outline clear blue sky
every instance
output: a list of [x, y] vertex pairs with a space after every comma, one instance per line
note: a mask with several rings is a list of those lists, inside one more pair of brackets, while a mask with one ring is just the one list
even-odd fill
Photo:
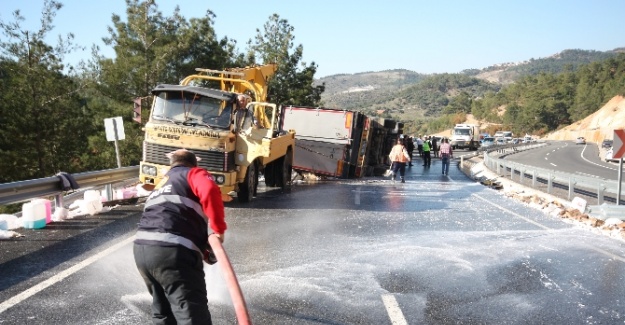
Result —
[[[306, 1], [266, 0], [262, 1], [156, 0], [159, 10], [166, 16], [170, 16], [177, 4], [185, 18], [202, 17], [209, 8], [216, 14], [215, 29], [220, 38], [225, 36], [237, 40], [242, 52], [248, 39], [252, 38], [274, 12], [295, 28], [295, 43], [304, 45], [304, 62], [314, 61], [318, 66], [317, 78], [340, 73], [353, 73], [401, 68], [421, 73], [453, 73], [472, 68], [482, 68], [495, 64], [547, 57], [566, 49], [576, 49], [606, 51], [625, 46], [625, 30], [623, 20], [625, 0], [456, 0], [427, 1], [417, 0], [330, 0]], [[64, 5], [55, 18], [51, 44], [55, 44], [56, 37], [71, 32], [75, 34], [75, 42], [88, 48], [93, 44], [100, 45], [105, 56], [112, 57], [114, 52], [103, 45], [101, 39], [107, 35], [107, 26], [112, 26], [111, 16], [114, 12], [125, 19], [125, 0], [60, 0]], [[15, 1], [1, 0], [0, 19], [6, 22], [13, 21], [12, 12], [18, 8], [26, 19], [25, 27], [30, 30], [37, 30], [44, 0], [29, 0]], [[90, 56], [90, 51], [66, 57], [71, 63]]]

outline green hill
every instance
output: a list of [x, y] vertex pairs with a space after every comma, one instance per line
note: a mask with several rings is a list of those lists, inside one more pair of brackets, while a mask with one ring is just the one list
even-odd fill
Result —
[[614, 57], [625, 49], [621, 48], [605, 52], [574, 49], [563, 51], [547, 58], [531, 59], [518, 63], [505, 63], [493, 65], [482, 69], [469, 69], [457, 74], [423, 74], [403, 69], [333, 75], [315, 80], [316, 84], [325, 83], [325, 91], [322, 95], [322, 105], [326, 107], [361, 111], [373, 115], [381, 113], [385, 116], [404, 121], [426, 118], [440, 117], [456, 96], [462, 94], [471, 98], [481, 98], [487, 93], [497, 92], [504, 86], [512, 84], [521, 78], [542, 73], [555, 74], [566, 71], [573, 71], [582, 65]]

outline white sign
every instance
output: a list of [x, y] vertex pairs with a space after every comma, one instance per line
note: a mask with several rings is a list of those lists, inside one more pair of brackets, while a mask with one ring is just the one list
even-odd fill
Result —
[[123, 140], [125, 139], [125, 135], [122, 117], [116, 117], [112, 118], [108, 118], [104, 119], [105, 128], [106, 136], [107, 141]]

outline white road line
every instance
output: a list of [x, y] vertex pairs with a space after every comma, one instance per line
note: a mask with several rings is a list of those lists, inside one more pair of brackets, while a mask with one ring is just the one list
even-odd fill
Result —
[[557, 165], [553, 163], [550, 163], [552, 166], [557, 167]]
[[[483, 198], [476, 194], [472, 194], [472, 196], [476, 197], [490, 204], [499, 208], [500, 209], [518, 217], [527, 221], [528, 222], [533, 224], [546, 230], [554, 230], [541, 224], [524, 217], [512, 211], [494, 203], [487, 200], [487, 199]], [[625, 258], [607, 251], [597, 247], [589, 246], [587, 247], [589, 248], [616, 260], [620, 261], [625, 263]]]
[[406, 325], [408, 324], [395, 298], [393, 294], [383, 294], [381, 297], [386, 309], [392, 324], [395, 325]]
[[132, 236], [118, 243], [99, 253], [90, 257], [79, 263], [61, 272], [38, 284], [1, 303], [0, 306], [0, 314], [30, 297], [47, 288], [59, 282], [73, 274], [95, 262], [116, 250], [132, 242], [136, 237]]
[[610, 166], [605, 166], [594, 162], [589, 160], [584, 157], [584, 152], [586, 148], [587, 145], [585, 145], [581, 153], [581, 158], [587, 162], [592, 164], [598, 166], [608, 169], [617, 171], [619, 169], [608, 167]]
[[476, 194], [471, 194], [471, 195], [500, 209], [511, 214], [528, 222], [546, 230], [552, 230], [552, 229], [525, 217], [506, 208], [492, 202]]

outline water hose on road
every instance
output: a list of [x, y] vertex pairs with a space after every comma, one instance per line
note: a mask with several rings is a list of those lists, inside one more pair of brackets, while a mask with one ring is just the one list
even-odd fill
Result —
[[240, 325], [251, 325], [245, 301], [235, 273], [227, 255], [219, 239], [215, 236], [211, 235], [209, 238], [209, 243], [223, 272], [230, 295], [234, 306], [237, 319]]

